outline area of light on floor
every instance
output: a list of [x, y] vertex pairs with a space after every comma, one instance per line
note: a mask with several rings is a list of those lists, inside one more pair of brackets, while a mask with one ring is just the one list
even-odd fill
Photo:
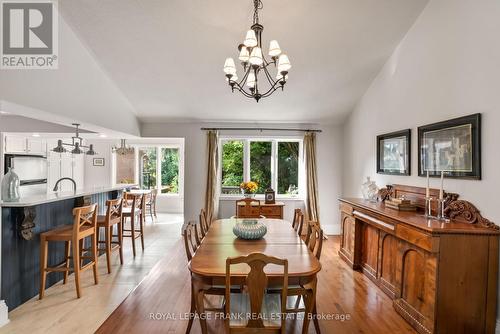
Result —
[[9, 313], [10, 323], [0, 329], [0, 333], [93, 333], [100, 325], [127, 296], [144, 278], [154, 266], [180, 238], [180, 230], [184, 216], [176, 214], [159, 214], [153, 225], [149, 216], [146, 221], [145, 240], [145, 249], [143, 253], [139, 251], [135, 259], [132, 255], [130, 238], [124, 239], [124, 264], [120, 266], [118, 252], [112, 252], [112, 274], [107, 273], [105, 256], [100, 256], [99, 261], [99, 285], [93, 285], [92, 270], [83, 273], [81, 279], [83, 297], [77, 300], [73, 275], [70, 276], [69, 282], [65, 285], [60, 282], [46, 290], [45, 298], [40, 301], [37, 296]]

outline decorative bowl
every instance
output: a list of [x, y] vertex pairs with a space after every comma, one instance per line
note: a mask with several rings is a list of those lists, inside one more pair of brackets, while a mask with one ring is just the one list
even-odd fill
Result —
[[267, 228], [265, 224], [260, 221], [253, 219], [245, 219], [237, 221], [233, 228], [233, 233], [239, 238], [247, 240], [252, 240], [261, 239], [267, 232]]

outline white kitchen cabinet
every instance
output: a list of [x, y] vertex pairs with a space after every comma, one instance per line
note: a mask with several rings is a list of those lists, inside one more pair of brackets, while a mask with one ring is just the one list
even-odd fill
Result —
[[42, 139], [32, 138], [28, 138], [27, 141], [27, 152], [28, 154], [39, 155], [44, 155], [44, 157], [47, 153], [47, 144], [46, 140]]
[[4, 138], [4, 152], [8, 154], [24, 154], [41, 155], [45, 156], [47, 153], [47, 144], [46, 140], [39, 138], [29, 138], [24, 136], [10, 135], [6, 135]]
[[6, 135], [4, 138], [4, 152], [8, 154], [11, 153], [27, 153], [27, 138], [22, 136], [18, 136]]
[[[49, 168], [48, 177], [48, 189], [50, 193], [53, 189], [56, 182], [61, 178], [67, 177], [75, 180], [78, 189], [84, 187], [84, 155], [74, 155], [70, 153], [57, 153], [50, 150], [48, 158], [48, 164]], [[59, 185], [59, 191], [73, 191], [73, 185], [70, 181], [64, 180]]]

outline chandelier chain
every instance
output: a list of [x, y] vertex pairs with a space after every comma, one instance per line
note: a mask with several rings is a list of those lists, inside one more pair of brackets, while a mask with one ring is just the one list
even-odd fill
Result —
[[254, 8], [253, 23], [255, 24], [259, 24], [259, 21], [258, 10], [262, 10], [263, 8], [263, 4], [261, 0], [254, 0]]

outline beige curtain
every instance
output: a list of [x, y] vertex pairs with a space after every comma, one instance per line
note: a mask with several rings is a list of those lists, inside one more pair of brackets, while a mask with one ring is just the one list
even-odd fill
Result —
[[207, 216], [207, 220], [210, 222], [218, 217], [219, 199], [218, 181], [219, 157], [219, 149], [218, 145], [219, 141], [219, 136], [217, 131], [207, 131], [207, 174], [206, 183], [205, 204], [204, 208]]
[[306, 173], [306, 186], [307, 190], [306, 209], [308, 220], [319, 221], [318, 194], [317, 169], [316, 164], [316, 133], [312, 132], [306, 132], [304, 136], [304, 153]]

